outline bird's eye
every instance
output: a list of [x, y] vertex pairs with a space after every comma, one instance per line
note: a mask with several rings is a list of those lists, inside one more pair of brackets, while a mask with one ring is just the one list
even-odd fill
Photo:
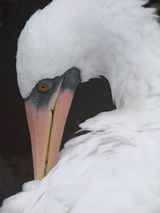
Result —
[[49, 90], [48, 86], [44, 84], [42, 84], [38, 86], [38, 90], [42, 92], [45, 92]]

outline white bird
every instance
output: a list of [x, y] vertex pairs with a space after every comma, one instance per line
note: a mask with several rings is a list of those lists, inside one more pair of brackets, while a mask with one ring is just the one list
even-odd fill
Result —
[[[38, 10], [29, 20], [23, 30], [18, 41], [17, 64], [18, 82], [21, 94], [25, 100], [26, 108], [32, 143], [34, 166], [35, 181], [24, 184], [22, 192], [4, 201], [0, 213], [52, 213], [152, 213], [160, 213], [160, 29], [157, 16], [154, 9], [142, 7], [148, 2], [145, 0], [55, 0], [42, 10]], [[91, 78], [102, 76], [108, 79], [111, 87], [112, 97], [118, 109], [110, 112], [104, 112], [84, 122], [80, 127], [91, 132], [75, 138], [66, 143], [64, 148], [60, 153], [56, 164], [58, 152], [65, 122], [74, 92], [79, 81], [86, 82]]]

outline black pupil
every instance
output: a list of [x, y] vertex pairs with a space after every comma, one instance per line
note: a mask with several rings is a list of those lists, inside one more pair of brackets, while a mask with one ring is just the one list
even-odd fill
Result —
[[42, 86], [42, 88], [45, 88], [45, 86]]

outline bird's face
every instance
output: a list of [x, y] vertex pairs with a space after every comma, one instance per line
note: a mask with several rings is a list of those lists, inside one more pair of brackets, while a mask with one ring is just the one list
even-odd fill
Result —
[[[17, 61], [17, 68], [18, 82], [21, 94], [25, 101], [26, 110], [32, 145], [34, 166], [35, 179], [42, 179], [53, 167], [56, 163], [63, 131], [67, 116], [77, 84], [80, 82], [80, 73], [82, 82], [88, 81], [91, 78], [96, 77], [101, 74], [94, 71], [101, 70], [99, 64], [102, 64], [102, 58], [99, 49], [97, 49], [97, 43], [93, 42], [97, 35], [98, 30], [88, 26], [92, 25], [92, 19], [89, 18], [84, 20], [83, 13], [89, 14], [85, 7], [81, 7], [81, 13], [79, 12], [78, 1], [73, 5], [66, 1], [62, 2], [65, 6], [61, 5], [61, 1], [53, 1], [50, 5], [43, 10], [36, 12], [30, 19], [22, 31], [18, 42]], [[75, 6], [77, 10], [73, 10]]]
[[[49, 19], [45, 20], [45, 12], [43, 9], [40, 13], [38, 12], [30, 19], [22, 31], [18, 42], [17, 61], [17, 68], [18, 82], [21, 94], [24, 99], [32, 146], [33, 161], [34, 167], [34, 175], [35, 179], [42, 179], [56, 164], [64, 128], [75, 90], [83, 75], [81, 70], [82, 64], [87, 67], [87, 61], [89, 57], [85, 58], [81, 57], [83, 48], [78, 41], [79, 38], [76, 33], [67, 27], [66, 28], [64, 22], [62, 26], [54, 22], [54, 29], [53, 29], [51, 20], [49, 26], [46, 30], [46, 23]], [[93, 75], [91, 74], [85, 78], [87, 80]], [[63, 34], [61, 33], [63, 29]]]
[[42, 80], [35, 86], [30, 95], [25, 101], [26, 112], [30, 133], [32, 145], [32, 149], [34, 168], [34, 175], [35, 179], [41, 180], [56, 164], [63, 133], [64, 128], [67, 117], [71, 104], [75, 90], [77, 86], [80, 81], [80, 71], [75, 68], [70, 68], [66, 73], [61, 76], [50, 79], [46, 79]]

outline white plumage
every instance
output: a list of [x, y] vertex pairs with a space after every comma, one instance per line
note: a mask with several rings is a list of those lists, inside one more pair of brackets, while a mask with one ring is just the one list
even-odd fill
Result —
[[110, 112], [104, 112], [84, 122], [80, 127], [91, 132], [68, 141], [59, 155], [58, 163], [42, 181], [34, 181], [24, 184], [22, 192], [5, 200], [0, 213], [44, 213], [83, 213], [160, 213], [160, 207], [160, 81], [160, 29], [154, 9], [145, 8], [141, 7], [147, 2], [142, 0], [55, 0], [42, 10], [35, 13], [27, 23], [19, 39], [17, 59], [18, 80], [22, 96], [26, 98], [38, 81], [44, 78], [52, 78], [63, 73], [71, 67], [76, 67], [80, 69], [82, 82], [88, 81], [92, 77], [104, 76], [109, 80], [113, 96], [117, 109]]

